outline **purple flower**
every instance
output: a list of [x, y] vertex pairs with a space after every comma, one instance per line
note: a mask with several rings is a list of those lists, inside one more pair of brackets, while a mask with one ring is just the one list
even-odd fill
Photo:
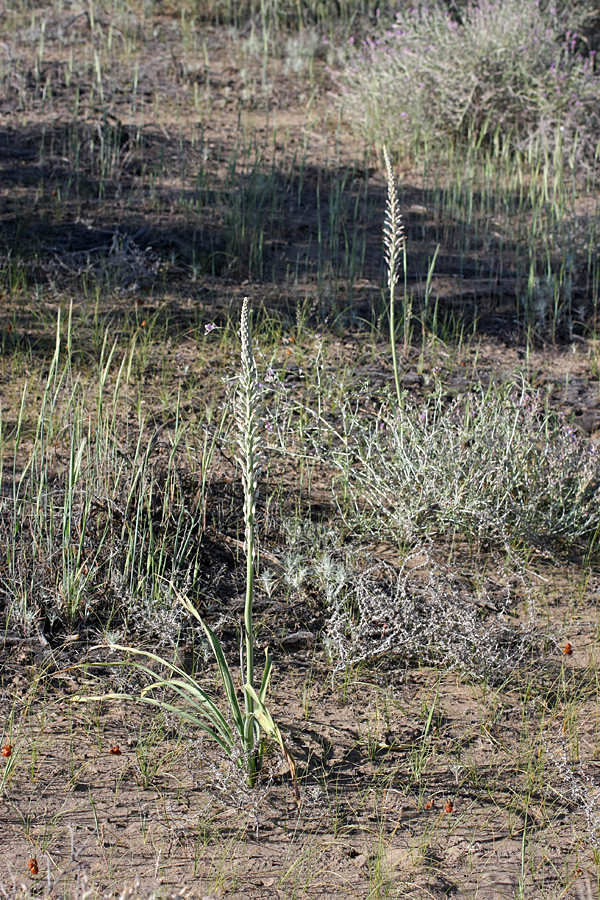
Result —
[[213, 323], [209, 323], [205, 325], [205, 334], [209, 334], [211, 332], [216, 329], [217, 326]]

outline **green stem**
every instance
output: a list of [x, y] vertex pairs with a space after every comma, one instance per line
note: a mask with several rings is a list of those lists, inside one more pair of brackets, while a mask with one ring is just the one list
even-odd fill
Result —
[[[246, 594], [244, 615], [246, 683], [254, 688], [253, 630], [253, 596], [254, 574], [254, 511], [255, 493], [253, 489], [249, 487], [246, 499]], [[250, 786], [254, 785], [257, 773], [257, 759], [253, 751], [254, 743], [254, 702], [251, 696], [246, 692], [245, 697], [246, 725], [246, 734], [247, 750], [250, 754], [248, 779]], [[249, 485], [254, 476], [252, 455], [248, 461]]]
[[401, 404], [401, 393], [396, 343], [395, 308], [395, 282], [390, 279], [390, 307], [389, 316], [390, 336], [391, 350], [396, 392], [399, 405]]
[[[412, 313], [412, 296], [409, 299], [407, 278], [406, 247], [404, 242], [402, 249], [404, 284], [404, 298], [403, 302], [404, 314], [404, 355], [407, 359], [410, 344]], [[398, 381], [396, 383], [397, 391], [399, 390]]]
[[242, 365], [241, 415], [240, 419], [244, 494], [245, 541], [246, 547], [246, 595], [244, 611], [244, 635], [245, 653], [242, 662], [242, 678], [250, 690], [245, 691], [245, 715], [242, 740], [248, 759], [248, 782], [251, 787], [255, 784], [260, 762], [260, 753], [255, 747], [259, 729], [255, 717], [254, 691], [253, 620], [253, 599], [255, 544], [255, 512], [258, 472], [260, 464], [260, 423], [258, 409], [260, 402], [256, 369], [252, 353], [249, 301], [244, 297], [241, 316]]

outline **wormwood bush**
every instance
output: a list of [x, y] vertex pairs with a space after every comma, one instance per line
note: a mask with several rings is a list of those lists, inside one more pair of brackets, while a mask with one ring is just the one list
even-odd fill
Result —
[[341, 470], [341, 479], [354, 507], [350, 516], [361, 530], [390, 534], [399, 541], [412, 541], [424, 534], [457, 532], [503, 546], [515, 543], [559, 551], [590, 551], [600, 526], [600, 456], [597, 446], [583, 437], [561, 415], [545, 410], [540, 397], [526, 388], [510, 384], [485, 391], [473, 392], [448, 403], [441, 389], [420, 404], [409, 398], [368, 423], [362, 416], [348, 417], [342, 446], [330, 456]]
[[553, 152], [558, 146], [576, 151], [580, 158], [593, 158], [598, 139], [600, 84], [593, 51], [584, 57], [580, 52], [581, 44], [566, 11], [558, 12], [553, 4], [542, 5], [538, 0], [483, 0], [467, 3], [456, 20], [441, 1], [398, 12], [392, 27], [349, 51], [342, 79], [345, 105], [361, 128], [378, 141], [411, 153], [424, 144], [431, 146], [467, 136], [479, 141], [485, 133], [501, 133], [522, 146], [531, 141]]

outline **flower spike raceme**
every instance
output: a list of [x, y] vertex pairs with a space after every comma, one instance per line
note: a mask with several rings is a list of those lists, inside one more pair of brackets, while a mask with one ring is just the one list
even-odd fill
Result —
[[[262, 397], [251, 342], [250, 311], [248, 297], [243, 298], [240, 327], [241, 349], [241, 364], [242, 368], [235, 400], [239, 455], [238, 460], [241, 467], [244, 492], [244, 511], [246, 566], [246, 594], [244, 612], [245, 670], [245, 683], [253, 689], [254, 685], [253, 594], [256, 555], [255, 536], [255, 519], [259, 477], [262, 459], [261, 413], [262, 409]], [[246, 721], [249, 728], [256, 730], [257, 723], [253, 720], [254, 702], [251, 694], [245, 693]], [[245, 738], [250, 743], [251, 733]]]
[[390, 339], [396, 391], [398, 402], [401, 403], [401, 394], [396, 346], [395, 293], [401, 267], [404, 273], [404, 354], [407, 354], [410, 337], [410, 323], [412, 311], [406, 287], [406, 243], [404, 227], [399, 207], [399, 201], [392, 167], [387, 147], [383, 146], [383, 150], [386, 172], [387, 189], [386, 212], [384, 227], [384, 255], [387, 268], [390, 309], [389, 314]]

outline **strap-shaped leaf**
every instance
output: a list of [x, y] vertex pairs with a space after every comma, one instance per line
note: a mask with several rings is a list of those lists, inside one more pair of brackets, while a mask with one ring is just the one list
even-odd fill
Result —
[[185, 704], [198, 711], [198, 715], [204, 716], [232, 743], [231, 731], [225, 718], [215, 703], [203, 691], [192, 684], [175, 679], [160, 679], [154, 683], [143, 688], [139, 698], [144, 699], [149, 692], [161, 688], [168, 688], [181, 697]]
[[[110, 645], [117, 649], [123, 651], [129, 651], [137, 655], [144, 656], [158, 662], [180, 677], [176, 679], [167, 680], [159, 677], [145, 666], [135, 663], [136, 667], [144, 670], [156, 679], [155, 685], [170, 687], [187, 701], [189, 700], [176, 685], [184, 688], [188, 693], [200, 698], [200, 705], [204, 713], [212, 722], [214, 726], [218, 728], [231, 739], [231, 733], [227, 721], [210, 696], [182, 669], [151, 652], [133, 648], [128, 648], [121, 645]], [[219, 644], [215, 636], [215, 641], [221, 654], [222, 662], [228, 667]], [[223, 682], [222, 665], [213, 647]], [[143, 695], [151, 687], [149, 686], [142, 691]], [[242, 734], [236, 721], [236, 730]], [[228, 668], [227, 669], [231, 683], [233, 684]], [[235, 710], [231, 710], [233, 714], [235, 722]], [[239, 703], [237, 707], [239, 713]]]
[[279, 745], [288, 764], [292, 781], [294, 792], [294, 798], [297, 806], [300, 806], [300, 797], [295, 760], [285, 743], [283, 737], [279, 728], [274, 721], [270, 713], [252, 686], [248, 683], [244, 686], [244, 690], [254, 701], [254, 712], [253, 714], [266, 736], [276, 741]]
[[170, 712], [207, 733], [230, 757], [234, 748], [233, 740], [228, 741], [207, 724], [197, 717], [180, 708], [154, 698], [115, 693], [107, 693], [105, 694], [88, 696], [76, 695], [71, 698], [71, 702], [91, 702], [111, 700], [127, 700], [133, 702], [139, 702], [148, 704]]
[[265, 704], [266, 696], [270, 682], [272, 671], [272, 661], [270, 657], [268, 647], [265, 652], [265, 665], [261, 681], [261, 685], [258, 694], [259, 699], [262, 704]]
[[[111, 649], [130, 653], [150, 659], [160, 664], [179, 677], [171, 679], [165, 679], [147, 666], [138, 662], [118, 661], [114, 664], [121, 667], [132, 666], [149, 677], [155, 679], [153, 683], [142, 689], [140, 697], [128, 695], [113, 694], [112, 698], [118, 698], [148, 701], [145, 695], [148, 691], [160, 688], [169, 688], [180, 695], [186, 704], [195, 706], [199, 714], [208, 720], [212, 726], [211, 732], [215, 729], [219, 731], [229, 747], [233, 747], [233, 740], [228, 722], [212, 698], [183, 670], [152, 652], [116, 644], [110, 644]], [[188, 713], [185, 720], [199, 724], [200, 720], [195, 717], [190, 718]], [[180, 710], [180, 717], [185, 717], [179, 707], [172, 707], [175, 711]], [[88, 665], [105, 665], [105, 663], [92, 663]], [[152, 701], [159, 705], [163, 701]]]
[[[182, 603], [193, 612], [205, 631], [218, 666], [221, 678], [231, 710], [235, 726], [241, 738], [244, 734], [244, 722], [230, 670], [218, 640], [212, 631], [203, 621], [188, 599], [177, 592]], [[129, 652], [149, 658], [161, 664], [187, 682], [192, 681], [184, 670], [149, 651], [112, 644], [111, 647], [120, 651]], [[207, 701], [217, 709], [210, 697], [199, 686], [196, 682], [192, 682]], [[152, 672], [152, 677], [156, 678], [156, 673]], [[144, 667], [145, 671], [151, 671]]]
[[174, 588], [176, 595], [185, 607], [197, 620], [201, 625], [209, 642], [218, 666], [223, 685], [230, 707], [235, 726], [242, 740], [245, 740], [245, 718], [241, 710], [232, 676], [221, 646], [215, 634], [204, 621], [189, 599]]

